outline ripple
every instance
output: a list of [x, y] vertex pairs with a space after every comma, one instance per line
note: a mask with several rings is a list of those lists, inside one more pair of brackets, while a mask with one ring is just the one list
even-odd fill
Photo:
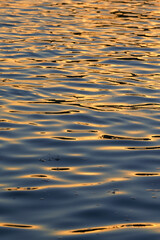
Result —
[[160, 224], [158, 223], [131, 223], [129, 224], [123, 224], [108, 226], [92, 228], [80, 229], [68, 231], [61, 232], [58, 234], [63, 235], [63, 234], [67, 235], [70, 234], [71, 236], [71, 233], [80, 234], [85, 234], [89, 233], [91, 234], [95, 232], [101, 232], [105, 231], [105, 232], [109, 231], [113, 231], [122, 229], [141, 228], [150, 228], [148, 229], [154, 228], [158, 228], [158, 227]]
[[159, 9], [159, 3], [154, 0], [148, 1], [124, 0], [76, 1], [17, 0], [5, 2], [1, 0], [0, 13], [0, 72], [0, 186], [1, 238], [5, 240], [25, 239], [46, 240], [61, 238], [78, 240], [83, 238], [92, 239], [124, 239], [159, 239], [159, 226], [160, 219], [158, 210], [160, 206], [159, 176], [160, 122], [160, 78]]
[[160, 174], [156, 173], [137, 173], [134, 175], [139, 176], [158, 176]]
[[108, 139], [123, 140], [130, 140], [135, 141], [133, 140], [138, 141], [147, 141], [152, 139], [148, 138], [130, 138], [117, 136], [107, 135], [102, 135], [102, 137], [100, 138], [104, 139]]
[[39, 227], [35, 226], [27, 225], [18, 224], [4, 223], [0, 223], [0, 224], [2, 227], [13, 228], [17, 228], [22, 229], [20, 228], [25, 229], [31, 229], [29, 228], [35, 229]]

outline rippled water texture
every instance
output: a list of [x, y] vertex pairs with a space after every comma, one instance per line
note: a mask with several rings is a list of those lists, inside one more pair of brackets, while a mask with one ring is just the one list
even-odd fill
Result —
[[12, 1], [0, 0], [0, 7], [0, 239], [5, 240], [51, 240], [55, 239], [72, 240], [160, 240], [160, 37], [160, 0], [100, 0], [96, 1], [90, 0], [77, 1], [73, 0], [16, 0]]

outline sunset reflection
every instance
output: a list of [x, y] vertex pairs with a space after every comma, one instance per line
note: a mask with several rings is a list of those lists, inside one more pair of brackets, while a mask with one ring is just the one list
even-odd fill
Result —
[[1, 165], [0, 184], [1, 238], [6, 240], [29, 239], [48, 240], [60, 238], [67, 240], [98, 239], [124, 240], [141, 239], [159, 239], [160, 218], [158, 209], [160, 208], [159, 170], [160, 142], [160, 46], [159, 35], [160, 5], [158, 0], [125, 0], [121, 1], [113, 0], [82, 1], [64, 0], [52, 1], [48, 0], [26, 1], [22, 0], [6, 1], [2, 0], [0, 6], [0, 119], [0, 161]]
[[136, 229], [145, 228], [150, 230], [151, 228], [154, 231], [158, 231], [159, 233], [158, 229], [160, 225], [160, 223], [133, 223], [131, 224], [125, 224], [117, 225], [107, 226], [99, 227], [84, 229], [80, 229], [69, 231], [62, 231], [57, 234], [61, 235], [65, 235], [78, 234], [92, 234], [96, 232], [101, 232], [106, 231], [104, 232], [112, 231], [116, 231], [124, 229], [129, 229], [131, 228]]

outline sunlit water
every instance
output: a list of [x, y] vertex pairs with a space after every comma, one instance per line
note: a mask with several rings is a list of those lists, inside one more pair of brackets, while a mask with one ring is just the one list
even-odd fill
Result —
[[27, 239], [36, 240], [51, 240], [55, 239], [74, 240], [138, 240], [160, 240], [160, 59], [160, 7], [159, 0], [126, 0], [122, 1], [114, 0], [82, 1], [62, 0], [18, 0], [10, 1], [0, 0], [0, 7], [0, 239], [5, 240]]

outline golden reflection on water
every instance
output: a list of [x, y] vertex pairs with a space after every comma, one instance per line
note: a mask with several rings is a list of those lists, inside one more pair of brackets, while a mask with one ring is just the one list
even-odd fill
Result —
[[[160, 2], [153, 0], [149, 1], [127, 0], [119, 1], [113, 0], [61, 1], [39, 0], [35, 1], [29, 0], [11, 1], [7, 2], [2, 0], [0, 6], [0, 69], [0, 120], [1, 202], [0, 209], [2, 216], [0, 227], [7, 228], [6, 233], [11, 228], [31, 230], [36, 228], [39, 240], [52, 236], [67, 238], [71, 236], [81, 240], [81, 234], [92, 234], [93, 240], [98, 238], [95, 234], [129, 229], [133, 234], [133, 229], [140, 229], [142, 234], [146, 231], [154, 233], [159, 231], [160, 226], [158, 213], [159, 205], [159, 181], [160, 117], [160, 103], [159, 99], [160, 89], [160, 70], [159, 12]], [[14, 235], [7, 235], [14, 240], [20, 236]], [[41, 231], [45, 232], [46, 236], [41, 236]]]
[[134, 223], [124, 224], [114, 225], [106, 226], [91, 228], [78, 229], [62, 231], [57, 232], [58, 235], [63, 235], [80, 234], [94, 234], [96, 231], [96, 233], [101, 232], [115, 231], [125, 229], [139, 229], [144, 228], [157, 232], [159, 232], [160, 223], [147, 223], [143, 222], [145, 223]]
[[41, 227], [40, 226], [32, 225], [24, 225], [20, 224], [6, 223], [0, 223], [0, 225], [1, 227], [12, 228], [27, 229], [40, 229]]
[[[43, 167], [42, 169], [44, 173], [45, 170], [45, 174], [33, 174], [29, 175], [17, 176], [17, 179], [26, 179], [26, 183], [29, 178], [45, 180], [39, 184], [41, 185], [37, 185], [30, 187], [29, 186], [23, 187], [12, 187], [6, 188], [5, 186], [5, 190], [10, 191], [32, 191], [45, 189], [66, 188], [84, 188], [90, 186], [92, 187], [97, 186], [102, 186], [108, 183], [114, 182], [116, 183], [117, 182], [130, 181], [130, 180], [132, 176], [137, 174], [126, 171], [121, 171], [121, 174], [119, 173], [119, 177], [115, 176], [117, 175], [116, 173], [114, 178], [111, 174], [106, 174], [106, 172], [103, 173], [103, 167], [108, 167], [106, 166], [102, 166], [92, 165], [92, 168], [91, 166], [79, 167], [63, 167], [55, 168]], [[124, 191], [116, 190], [116, 194], [125, 194], [126, 192]], [[95, 183], [94, 179], [93, 179], [89, 177], [93, 177], [95, 176], [99, 177], [99, 182], [98, 179]], [[53, 172], [53, 174], [47, 174], [47, 172]], [[147, 174], [146, 172], [147, 176], [153, 175], [151, 174], [153, 173]], [[73, 181], [72, 177], [76, 177], [74, 181]], [[85, 177], [86, 175], [86, 178], [82, 179], [83, 175]], [[121, 178], [120, 175], [122, 176]]]

